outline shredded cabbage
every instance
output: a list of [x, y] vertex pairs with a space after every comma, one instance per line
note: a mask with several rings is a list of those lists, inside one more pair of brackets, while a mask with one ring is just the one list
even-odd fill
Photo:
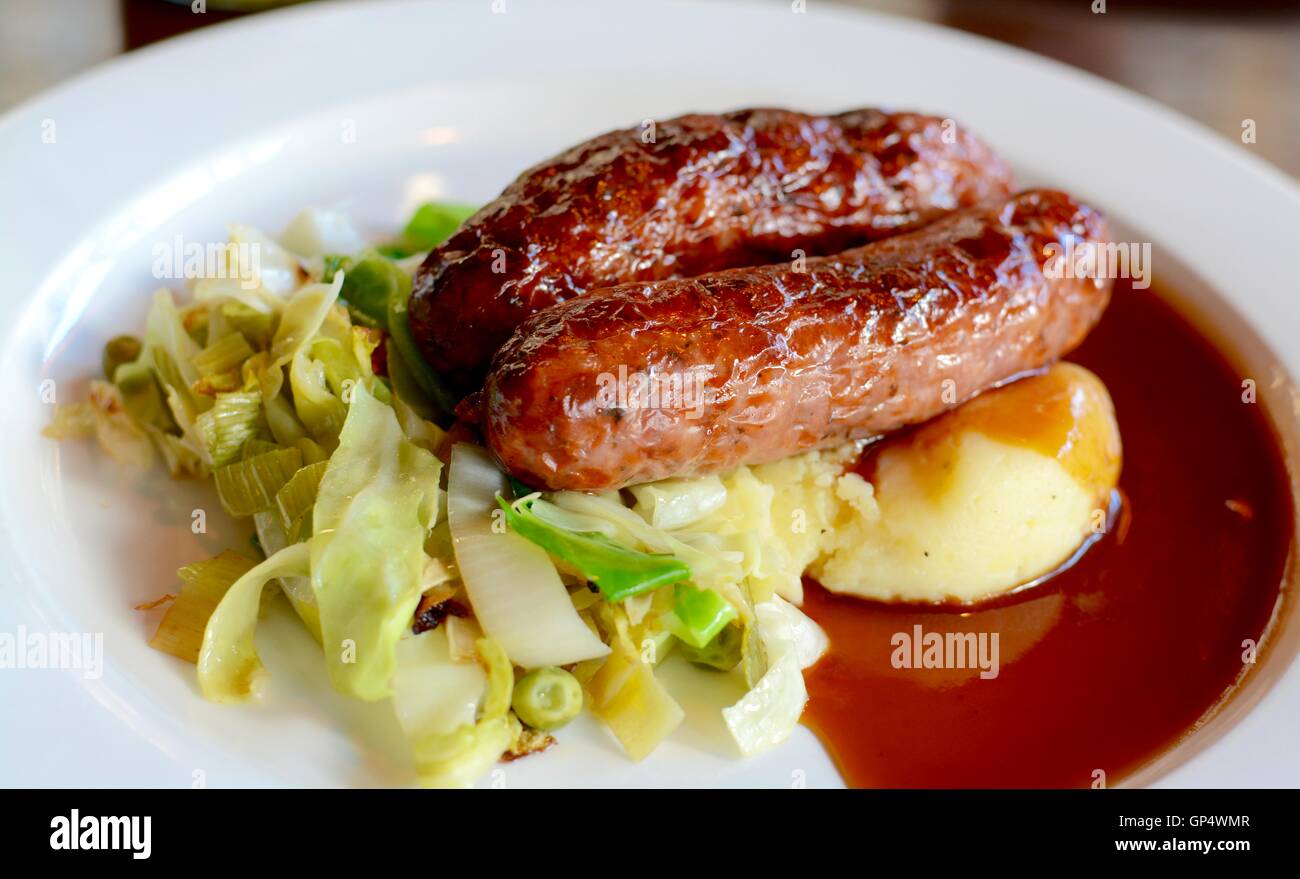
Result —
[[[221, 277], [199, 279], [190, 305], [179, 306], [166, 289], [155, 293], [141, 343], [111, 345], [110, 383], [92, 382], [89, 402], [60, 406], [46, 432], [58, 437], [93, 436], [117, 458], [144, 465], [159, 451], [173, 475], [212, 477], [223, 505], [231, 515], [251, 517], [266, 560], [259, 564], [229, 552], [181, 570], [184, 585], [150, 643], [196, 663], [202, 693], [216, 702], [245, 701], [257, 695], [264, 675], [253, 637], [265, 585], [276, 583], [322, 648], [334, 688], [365, 701], [391, 697], [424, 786], [468, 786], [514, 745], [522, 730], [510, 707], [515, 667], [567, 666], [582, 684], [593, 712], [607, 724], [632, 760], [644, 758], [683, 721], [682, 709], [655, 675], [655, 667], [675, 648], [691, 662], [727, 670], [741, 666], [750, 691], [723, 716], [742, 753], [758, 753], [788, 737], [807, 699], [801, 672], [826, 649], [825, 634], [780, 595], [799, 600], [800, 579], [840, 511], [826, 486], [839, 459], [830, 451], [697, 479], [670, 479], [620, 492], [529, 493], [502, 474], [485, 449], [461, 443], [451, 448], [447, 494], [439, 491], [440, 455], [448, 455], [447, 422], [457, 399], [420, 355], [407, 320], [410, 275], [426, 251], [452, 234], [473, 208], [426, 204], [412, 218], [401, 239], [370, 249], [342, 214], [307, 210], [293, 220], [278, 242], [247, 226], [233, 226]], [[424, 613], [446, 601], [471, 604], [473, 616], [450, 615], [417, 636], [439, 616]]]
[[369, 701], [391, 696], [397, 642], [410, 625], [419, 598], [424, 559], [423, 545], [436, 515], [440, 463], [430, 453], [405, 439], [392, 409], [358, 386], [354, 391], [346, 423], [320, 483], [313, 513], [314, 528], [311, 543], [311, 578], [319, 609], [327, 663], [333, 685], [341, 692]]
[[511, 663], [504, 650], [491, 639], [480, 639], [475, 646], [483, 667], [475, 663], [457, 663], [451, 656], [445, 631], [440, 628], [406, 639], [400, 644], [394, 703], [401, 724], [411, 744], [421, 786], [437, 788], [469, 787], [508, 749], [512, 736], [509, 707], [514, 678]]
[[324, 364], [310, 358], [307, 349], [302, 349], [293, 356], [290, 371], [290, 380], [296, 414], [307, 431], [315, 440], [332, 446], [337, 439], [347, 415], [347, 404], [329, 388]]
[[819, 629], [799, 611], [778, 597], [756, 605], [756, 627], [767, 661], [767, 671], [737, 703], [723, 710], [724, 720], [742, 754], [752, 756], [784, 742], [797, 724], [807, 700], [807, 693], [802, 674], [802, 668], [813, 663], [825, 648], [825, 635], [820, 635], [820, 648], [817, 644]]
[[697, 479], [683, 480], [672, 479], [631, 487], [630, 491], [637, 500], [636, 509], [654, 528], [670, 530], [689, 526], [721, 508], [726, 501], [727, 489], [716, 475]]
[[201, 377], [210, 379], [234, 371], [238, 376], [238, 371], [245, 360], [252, 356], [255, 352], [241, 333], [235, 330], [209, 345], [193, 358], [193, 362]]
[[597, 586], [610, 601], [620, 601], [688, 578], [691, 572], [687, 565], [671, 555], [645, 553], [622, 546], [600, 531], [571, 530], [547, 520], [535, 512], [536, 507], [546, 508], [553, 506], [535, 496], [524, 497], [510, 504], [498, 496], [498, 502], [505, 513], [511, 530], [556, 556]]
[[300, 467], [277, 493], [275, 499], [278, 510], [281, 516], [281, 523], [287, 533], [305, 515], [311, 512], [316, 502], [319, 486], [328, 465], [326, 460]]
[[463, 443], [453, 447], [448, 485], [448, 517], [457, 566], [476, 616], [488, 636], [498, 641], [513, 661], [526, 668], [566, 664], [605, 655], [610, 649], [585, 625], [577, 613], [552, 563], [543, 550], [504, 527], [504, 513], [498, 509], [496, 498], [507, 489], [507, 480], [483, 449]]
[[342, 288], [343, 278], [342, 273], [331, 283], [310, 284], [295, 293], [285, 305], [279, 320], [279, 324], [271, 343], [269, 361], [261, 376], [261, 388], [265, 398], [270, 399], [277, 396], [283, 384], [283, 367], [291, 362], [299, 351], [322, 327]]
[[197, 663], [200, 687], [205, 697], [214, 702], [243, 702], [258, 697], [265, 672], [256, 651], [254, 637], [263, 586], [277, 577], [304, 576], [309, 572], [310, 548], [308, 544], [300, 543], [287, 546], [243, 575], [231, 585], [207, 623]]
[[257, 562], [227, 550], [214, 558], [182, 567], [177, 573], [183, 584], [180, 593], [164, 615], [155, 634], [149, 643], [152, 647], [192, 663], [197, 663], [208, 621], [231, 585], [255, 567]]
[[[319, 612], [309, 577], [304, 575], [285, 575], [276, 578], [282, 592], [317, 643], [322, 643]], [[290, 540], [287, 531], [280, 525], [280, 518], [277, 512], [269, 510], [254, 514], [253, 520], [259, 542], [268, 558], [287, 546], [298, 541]]]

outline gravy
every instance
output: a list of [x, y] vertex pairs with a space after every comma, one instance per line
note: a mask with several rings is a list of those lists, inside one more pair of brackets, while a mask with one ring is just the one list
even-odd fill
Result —
[[[825, 629], [832, 643], [826, 657], [805, 673], [811, 698], [803, 719], [820, 737], [850, 785], [866, 787], [1012, 787], [1113, 785], [1178, 741], [1214, 707], [1245, 670], [1243, 640], [1258, 643], [1277, 603], [1290, 547], [1294, 516], [1282, 454], [1262, 406], [1243, 402], [1242, 375], [1154, 290], [1136, 290], [1120, 279], [1107, 313], [1082, 346], [1068, 358], [1100, 375], [1115, 402], [1123, 443], [1122, 510], [1110, 530], [1074, 564], [1040, 586], [974, 609], [889, 606], [835, 595], [808, 581], [803, 609]], [[894, 634], [912, 634], [918, 624], [925, 633], [998, 633], [1000, 659], [997, 677], [982, 680], [979, 668], [894, 668]]]

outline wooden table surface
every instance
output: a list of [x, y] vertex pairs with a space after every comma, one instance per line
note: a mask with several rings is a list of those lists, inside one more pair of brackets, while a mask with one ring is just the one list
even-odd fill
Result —
[[[1295, 176], [1300, 177], [1300, 0], [1104, 0], [1105, 13], [1092, 11], [1097, 0], [802, 0], [808, 5], [827, 3], [872, 9], [961, 29], [1015, 45], [1088, 70], [1154, 98], [1233, 139], [1240, 140], [1244, 120], [1253, 120], [1256, 138], [1250, 149]], [[230, 17], [215, 10], [221, 0], [208, 0], [209, 11], [202, 14], [164, 0], [0, 0], [0, 110], [123, 51]], [[779, 4], [788, 0], [756, 0]]]

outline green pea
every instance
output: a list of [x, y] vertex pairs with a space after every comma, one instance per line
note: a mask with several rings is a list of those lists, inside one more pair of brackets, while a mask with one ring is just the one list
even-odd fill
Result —
[[678, 643], [677, 648], [683, 657], [693, 664], [705, 666], [723, 671], [729, 671], [738, 665], [741, 658], [742, 638], [743, 632], [740, 626], [733, 623], [723, 628], [704, 648], [696, 648], [685, 642]]
[[572, 674], [558, 667], [541, 667], [528, 672], [514, 685], [512, 705], [516, 714], [522, 722], [533, 728], [548, 731], [560, 728], [577, 716], [583, 706], [583, 696], [580, 684]]
[[135, 337], [128, 335], [122, 335], [113, 338], [105, 346], [102, 357], [102, 364], [105, 376], [109, 382], [114, 381], [116, 371], [119, 365], [133, 362], [137, 360], [142, 350], [142, 343]]

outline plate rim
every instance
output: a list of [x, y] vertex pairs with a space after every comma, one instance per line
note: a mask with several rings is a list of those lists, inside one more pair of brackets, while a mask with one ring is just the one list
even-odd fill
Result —
[[[344, 19], [364, 13], [379, 14], [415, 7], [434, 8], [421, 0], [381, 0], [377, 2], [352, 1], [323, 4], [300, 4], [214, 25], [111, 59], [13, 107], [0, 116], [0, 141], [17, 135], [20, 125], [50, 108], [86, 99], [95, 89], [118, 78], [127, 79], [151, 72], [173, 55], [211, 51], [244, 39], [243, 33], [295, 27], [305, 20], [333, 17]], [[949, 40], [1048, 69], [1106, 95], [1107, 99], [1136, 105], [1195, 140], [1290, 201], [1293, 209], [1300, 210], [1300, 183], [1264, 159], [1233, 143], [1230, 138], [1149, 98], [1096, 75], [1016, 47], [1008, 46], [990, 39], [891, 14], [864, 10], [833, 8], [818, 11], [818, 16], [857, 23], [873, 21], [916, 33], [923, 40]], [[688, 5], [732, 13], [752, 11], [725, 0], [707, 0]], [[1, 553], [7, 560], [15, 556], [6, 537]], [[660, 9], [657, 5], [638, 0], [637, 6]], [[593, 5], [565, 2], [570, 7]], [[528, 0], [509, 0], [523, 6]], [[1300, 689], [1292, 697], [1300, 702]], [[8, 600], [0, 602], [0, 609], [6, 608]]]

